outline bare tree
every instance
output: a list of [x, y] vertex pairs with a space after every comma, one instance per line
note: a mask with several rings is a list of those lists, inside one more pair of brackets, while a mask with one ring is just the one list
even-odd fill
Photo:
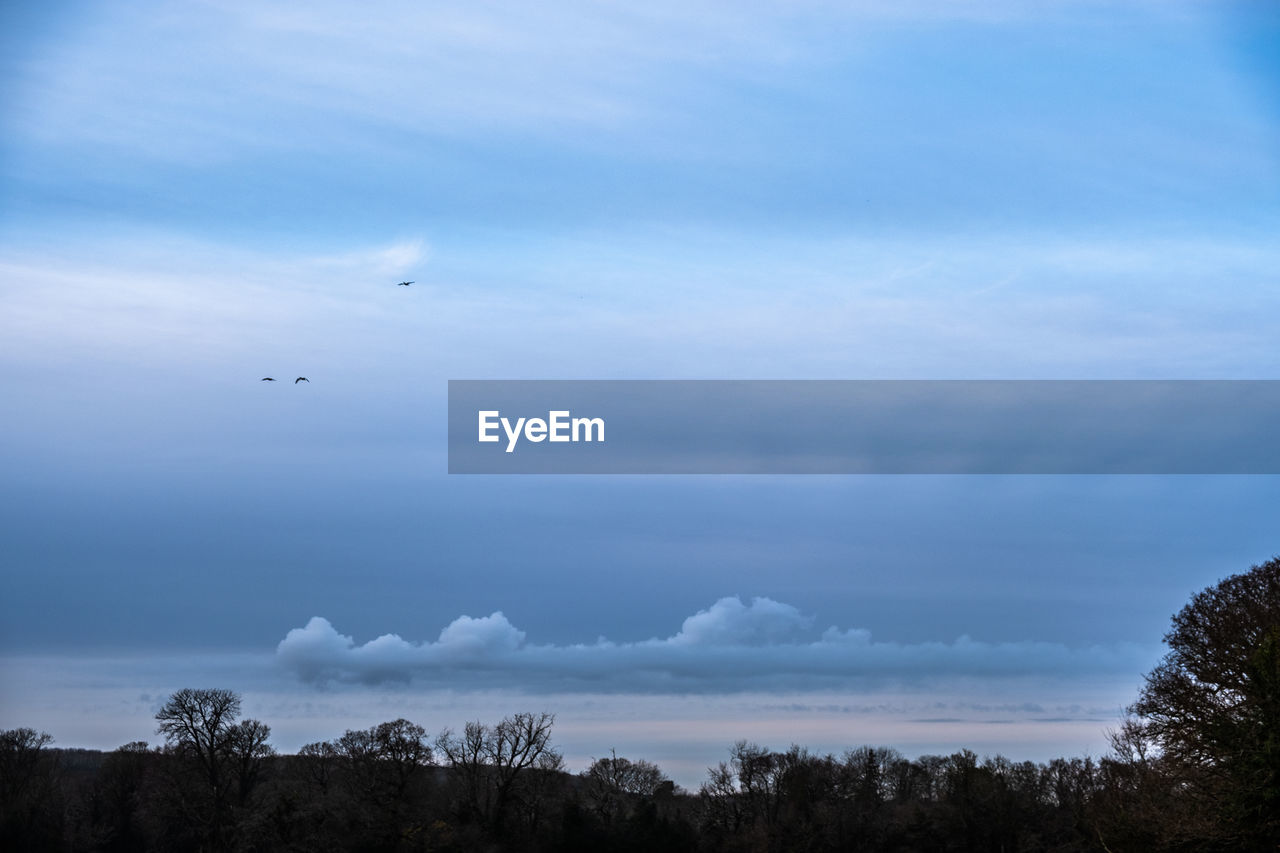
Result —
[[[348, 782], [356, 787], [360, 795], [379, 800], [403, 800], [412, 780], [420, 775], [421, 769], [434, 764], [434, 758], [423, 727], [402, 718], [394, 721], [381, 723], [366, 730], [349, 730], [332, 745], [324, 745], [331, 754], [341, 756], [347, 771]], [[320, 745], [313, 745], [312, 755], [324, 752]]]
[[700, 790], [704, 813], [704, 823], [714, 832], [732, 834], [747, 826], [758, 825], [767, 830], [777, 817], [780, 789], [779, 782], [780, 756], [757, 744], [740, 739], [730, 750], [730, 761], [709, 769], [708, 778]]
[[157, 757], [144, 741], [134, 741], [123, 745], [106, 757], [88, 793], [86, 827], [81, 828], [87, 837], [72, 846], [107, 853], [139, 850], [147, 847], [143, 814], [147, 793], [145, 785], [149, 771]]
[[[271, 729], [255, 719], [237, 723], [241, 705], [240, 695], [228, 689], [187, 689], [172, 694], [156, 715], [158, 733], [164, 736], [167, 754], [178, 762], [169, 801], [172, 809], [184, 819], [196, 823], [193, 828], [201, 846], [217, 850], [229, 848], [237, 816], [232, 811], [247, 806], [252, 792], [259, 780], [266, 758], [274, 752], [267, 744]], [[186, 771], [194, 771], [196, 783]]]
[[424, 815], [422, 807], [428, 786], [424, 768], [434, 765], [434, 758], [423, 727], [402, 718], [360, 730], [348, 730], [334, 743], [312, 744], [305, 748], [313, 779], [324, 790], [328, 790], [336, 779], [340, 782], [339, 810], [354, 836], [376, 839], [381, 843], [394, 846], [395, 840], [422, 831]]
[[168, 749], [196, 761], [203, 771], [216, 801], [225, 795], [225, 759], [234, 736], [235, 721], [239, 714], [241, 701], [239, 695], [230, 690], [216, 689], [187, 689], [175, 692], [156, 714], [158, 733], [164, 736]]
[[549, 745], [554, 714], [544, 713], [520, 713], [510, 716], [493, 726], [486, 726], [478, 722], [467, 723], [461, 736], [447, 729], [436, 739], [436, 745], [445, 756], [459, 786], [463, 812], [500, 833], [510, 811], [523, 795], [535, 795], [536, 791], [524, 791], [522, 782], [532, 769], [546, 771], [561, 766], [561, 756]]
[[45, 748], [54, 740], [49, 734], [29, 728], [17, 728], [0, 732], [0, 845], [6, 849], [58, 849], [61, 843], [62, 819], [59, 791], [59, 768], [57, 759]]
[[339, 754], [335, 746], [330, 741], [307, 743], [298, 752], [304, 772], [304, 779], [322, 795], [327, 794], [333, 782]]
[[239, 806], [247, 805], [250, 797], [261, 780], [267, 760], [276, 752], [267, 742], [271, 729], [259, 720], [247, 719], [231, 728], [226, 749], [229, 768], [236, 791]]
[[584, 782], [584, 794], [596, 814], [607, 824], [628, 812], [628, 800], [653, 798], [668, 780], [655, 764], [642, 760], [633, 761], [618, 757], [615, 750], [611, 750], [611, 757], [595, 759], [589, 767], [580, 774]]
[[757, 744], [739, 740], [731, 750], [731, 765], [735, 770], [741, 795], [750, 818], [771, 827], [776, 821], [780, 802], [782, 757]]

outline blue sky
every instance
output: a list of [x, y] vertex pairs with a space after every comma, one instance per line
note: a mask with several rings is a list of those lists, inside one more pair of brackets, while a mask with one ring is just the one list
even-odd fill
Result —
[[[736, 736], [843, 748], [842, 738], [921, 750], [971, 747], [1031, 758], [1103, 748], [1104, 733], [1156, 658], [1167, 619], [1196, 589], [1274, 555], [1279, 484], [1270, 477], [450, 477], [445, 474], [445, 382], [451, 378], [1269, 378], [1280, 377], [1280, 70], [1273, 50], [1280, 17], [1269, 3], [866, 3], [374, 4], [196, 3], [9, 5], [0, 27], [0, 386], [10, 414], [0, 422], [0, 527], [6, 595], [0, 605], [0, 724], [45, 727], [64, 744], [108, 747], [150, 736], [149, 710], [167, 691], [212, 680], [243, 691], [285, 748], [403, 714], [432, 729], [531, 703], [562, 710], [561, 729], [581, 758], [622, 745], [693, 780]], [[484, 627], [479, 660], [460, 670], [438, 665], [450, 637]], [[332, 677], [311, 677], [287, 637], [310, 639]], [[869, 639], [862, 651], [833, 658], [826, 630]], [[687, 622], [728, 626], [685, 643]], [[310, 377], [310, 385], [259, 383], [262, 375]], [[664, 694], [660, 681], [678, 668], [688, 679]]]

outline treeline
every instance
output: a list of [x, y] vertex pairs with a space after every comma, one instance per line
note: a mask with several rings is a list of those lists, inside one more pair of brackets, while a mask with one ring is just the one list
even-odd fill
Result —
[[296, 755], [278, 755], [269, 744], [270, 728], [258, 720], [239, 720], [240, 699], [227, 690], [183, 690], [170, 697], [156, 717], [163, 746], [130, 743], [112, 752], [52, 749], [50, 736], [27, 728], [2, 732], [0, 850], [97, 851], [654, 851], [1122, 851], [1177, 847], [1184, 824], [1156, 762], [1136, 755], [1056, 760], [1043, 764], [979, 757], [968, 751], [909, 760], [891, 748], [859, 747], [839, 756], [813, 754], [798, 745], [778, 753], [747, 742], [735, 743], [697, 792], [681, 791], [652, 763], [609, 754], [579, 774], [569, 774], [551, 740], [552, 715], [520, 713], [490, 725], [476, 722], [429, 737], [423, 727], [402, 718], [303, 747]]
[[155, 715], [162, 744], [130, 743], [111, 753], [52, 749], [50, 735], [23, 728], [0, 732], [0, 850], [7, 851], [450, 851], [706, 851], [713, 853], [822, 853], [826, 851], [1100, 851], [1273, 851], [1280, 849], [1280, 557], [1200, 591], [1173, 619], [1164, 660], [1148, 675], [1128, 719], [1112, 737], [1113, 753], [1100, 759], [1057, 759], [1045, 764], [979, 757], [968, 751], [908, 760], [892, 749], [860, 747], [838, 756], [813, 754], [798, 745], [781, 752], [738, 742], [695, 793], [679, 789], [652, 763], [610, 755], [570, 775], [551, 739], [552, 715], [520, 713], [493, 724], [473, 722], [430, 738], [422, 727], [403, 718], [302, 748], [297, 755], [278, 755], [269, 744], [269, 726], [240, 716], [240, 697], [228, 690], [181, 690]]

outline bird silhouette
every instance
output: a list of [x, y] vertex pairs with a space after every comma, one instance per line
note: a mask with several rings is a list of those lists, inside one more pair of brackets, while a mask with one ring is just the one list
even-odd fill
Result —
[[403, 282], [399, 282], [397, 286], [408, 286], [414, 283], [414, 281], [401, 281]]
[[296, 379], [295, 380], [295, 384], [296, 384], [301, 381], [308, 381], [310, 380], [305, 377], [301, 377], [301, 376]]
[[262, 381], [276, 381], [274, 378], [270, 377], [265, 377], [260, 380]]

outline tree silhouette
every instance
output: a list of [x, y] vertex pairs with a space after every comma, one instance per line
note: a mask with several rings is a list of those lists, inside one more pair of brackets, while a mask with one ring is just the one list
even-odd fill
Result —
[[1155, 745], [1168, 772], [1176, 775], [1189, 834], [1211, 836], [1214, 842], [1235, 849], [1275, 849], [1280, 842], [1280, 561], [1278, 557], [1198, 593], [1173, 619], [1172, 627], [1164, 639], [1170, 651], [1150, 674], [1131, 712], [1138, 716], [1125, 736], [1145, 738]]
[[175, 692], [156, 714], [158, 733], [165, 737], [167, 755], [171, 760], [167, 808], [177, 813], [169, 817], [167, 823], [194, 833], [199, 847], [216, 850], [229, 849], [238, 820], [249, 805], [250, 798], [261, 777], [265, 762], [274, 752], [267, 743], [270, 733], [269, 726], [255, 720], [235, 721], [240, 712], [240, 696], [233, 691], [222, 689], [188, 689]]
[[91, 842], [84, 845], [102, 853], [124, 853], [145, 849], [145, 829], [141, 809], [147, 798], [145, 783], [148, 770], [156, 756], [149, 750], [146, 742], [136, 741], [121, 746], [105, 757], [88, 792], [84, 818], [89, 825], [83, 829]]
[[301, 753], [305, 760], [307, 778], [317, 794], [326, 798], [330, 809], [343, 825], [349, 839], [360, 839], [372, 848], [395, 849], [396, 839], [418, 835], [424, 831], [424, 805], [430, 785], [427, 769], [435, 764], [423, 727], [402, 718], [365, 729], [348, 730], [334, 742], [307, 744]]
[[549, 744], [554, 714], [516, 713], [490, 727], [475, 721], [467, 723], [461, 736], [447, 729], [436, 739], [436, 746], [446, 758], [459, 790], [461, 816], [466, 820], [475, 820], [487, 826], [496, 834], [501, 835], [512, 812], [518, 809], [535, 825], [540, 813], [542, 788], [529, 777], [560, 771], [562, 764], [561, 755]]
[[11, 850], [32, 849], [58, 850], [61, 846], [62, 816], [59, 789], [59, 770], [57, 758], [46, 748], [54, 739], [48, 734], [29, 728], [18, 728], [0, 732], [0, 847]]
[[611, 751], [610, 757], [595, 759], [589, 767], [580, 774], [583, 781], [583, 792], [594, 813], [607, 824], [629, 811], [629, 807], [636, 801], [651, 800], [669, 782], [656, 764], [643, 760], [632, 760], [618, 757], [615, 751]]

